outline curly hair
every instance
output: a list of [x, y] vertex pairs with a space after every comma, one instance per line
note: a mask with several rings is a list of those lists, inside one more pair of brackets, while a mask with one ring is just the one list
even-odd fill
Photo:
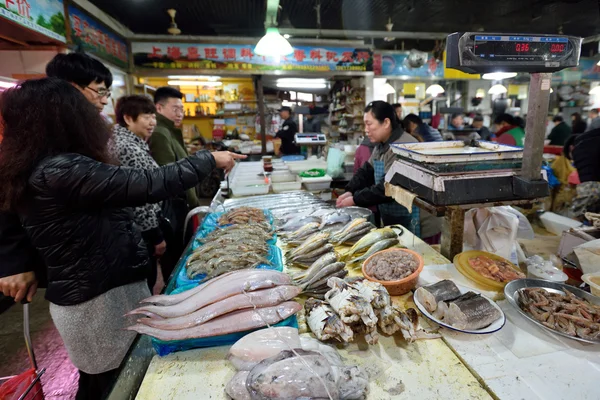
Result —
[[110, 127], [90, 102], [70, 83], [58, 78], [43, 78], [24, 82], [18, 86], [8, 90], [0, 96], [0, 112], [3, 128], [3, 139], [0, 144], [0, 210], [15, 210], [24, 195], [28, 180], [38, 163], [46, 157], [67, 153], [77, 153], [101, 162], [114, 163], [108, 152], [108, 142], [111, 136]]

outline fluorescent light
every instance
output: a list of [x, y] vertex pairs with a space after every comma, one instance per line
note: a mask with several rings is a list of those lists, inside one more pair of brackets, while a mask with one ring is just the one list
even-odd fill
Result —
[[277, 82], [276, 86], [279, 88], [296, 88], [317, 89], [323, 89], [327, 88], [327, 84], [325, 83], [285, 83]]
[[217, 81], [197, 81], [175, 80], [169, 80], [167, 85], [178, 86], [208, 86], [212, 87], [221, 86], [223, 82]]
[[396, 89], [388, 82], [386, 82], [382, 89], [383, 89], [383, 93], [387, 95], [396, 93]]
[[169, 74], [168, 79], [185, 80], [200, 80], [217, 81], [222, 78], [219, 76], [212, 76], [192, 75], [170, 75]]
[[507, 91], [508, 91], [506, 87], [500, 84], [495, 84], [497, 85], [493, 85], [489, 90], [488, 93], [494, 95], [507, 93]]
[[281, 35], [276, 27], [268, 27], [266, 33], [258, 42], [254, 49], [255, 54], [263, 56], [285, 56], [293, 53], [293, 49], [289, 42]]
[[596, 86], [592, 88], [589, 92], [589, 94], [596, 95], [600, 94], [600, 86]]
[[326, 79], [322, 78], [317, 78], [313, 79], [307, 78], [278, 78], [276, 83], [297, 84], [308, 84], [306, 83], [315, 84], [324, 84], [327, 82]]
[[445, 90], [441, 85], [437, 84], [432, 84], [434, 85], [430, 85], [426, 90], [426, 94], [434, 96], [434, 97], [445, 92]]
[[492, 73], [487, 73], [482, 75], [482, 78], [488, 80], [499, 80], [512, 78], [518, 75], [516, 74], [518, 73], [510, 72], [494, 72]]

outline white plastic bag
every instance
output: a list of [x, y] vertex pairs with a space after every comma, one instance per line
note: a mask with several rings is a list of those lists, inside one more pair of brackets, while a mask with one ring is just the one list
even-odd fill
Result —
[[333, 178], [339, 178], [344, 176], [344, 170], [343, 166], [346, 154], [342, 151], [338, 149], [334, 148], [329, 148], [327, 155], [327, 174]]
[[517, 238], [529, 239], [533, 237], [533, 229], [525, 217], [519, 212], [511, 207], [489, 207], [491, 208], [470, 209], [465, 215], [464, 237], [463, 250], [480, 250], [490, 252], [505, 258], [516, 264], [519, 262]]

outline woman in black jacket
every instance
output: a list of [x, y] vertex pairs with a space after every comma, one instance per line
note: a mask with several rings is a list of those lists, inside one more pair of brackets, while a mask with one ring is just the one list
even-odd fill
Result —
[[123, 316], [149, 293], [145, 279], [148, 273], [148, 253], [140, 233], [133, 223], [131, 207], [157, 202], [181, 193], [197, 184], [216, 167], [231, 168], [234, 163], [232, 154], [202, 152], [155, 170], [141, 170], [118, 167], [107, 151], [110, 129], [96, 110], [72, 84], [56, 78], [46, 78], [27, 82], [5, 92], [0, 99], [0, 112], [5, 134], [0, 146], [0, 210], [16, 210], [33, 244], [39, 252], [46, 267], [48, 283], [46, 297], [50, 302], [50, 312], [74, 365], [80, 370], [80, 386], [77, 398], [93, 399], [101, 397], [114, 371], [120, 364], [134, 338], [132, 334], [122, 329], [127, 322]]

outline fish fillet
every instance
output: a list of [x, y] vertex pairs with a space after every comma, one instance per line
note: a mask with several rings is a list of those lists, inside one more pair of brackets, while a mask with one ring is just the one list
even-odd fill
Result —
[[489, 325], [496, 320], [501, 317], [500, 312], [486, 299], [480, 295], [472, 292], [468, 292], [449, 304], [449, 307], [445, 314], [445, 321], [449, 324], [459, 329], [474, 330], [483, 328]]
[[414, 297], [426, 308], [429, 313], [434, 312], [437, 308], [437, 304], [441, 301], [447, 301], [455, 299], [461, 296], [461, 292], [454, 282], [450, 280], [443, 280], [431, 285], [419, 288], [415, 292]]

